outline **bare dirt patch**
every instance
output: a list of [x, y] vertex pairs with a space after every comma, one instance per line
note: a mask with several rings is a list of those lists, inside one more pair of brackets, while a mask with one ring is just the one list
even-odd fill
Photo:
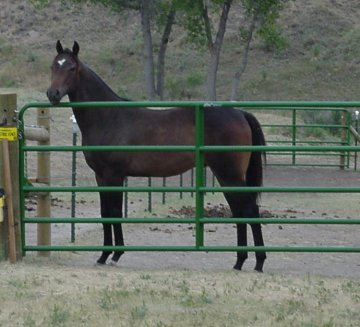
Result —
[[[360, 207], [357, 194], [319, 193], [263, 193], [261, 204], [262, 217], [297, 218], [339, 218], [350, 219], [359, 217]], [[358, 225], [310, 225], [264, 224], [263, 229], [266, 245], [306, 246], [311, 245], [360, 247], [360, 230]], [[281, 273], [285, 272], [317, 274], [332, 276], [360, 277], [360, 267], [359, 254], [331, 253], [269, 253], [265, 266], [265, 272]], [[231, 269], [235, 261], [235, 253], [212, 253], [160, 252], [156, 253], [142, 252], [128, 252], [120, 260], [119, 267], [128, 268], [214, 270]], [[267, 167], [265, 174], [265, 186], [359, 186], [359, 172], [333, 169]], [[190, 224], [124, 224], [125, 244], [134, 245], [153, 244], [151, 245], [194, 245], [194, 226]], [[193, 200], [188, 195], [183, 199], [170, 200], [166, 205], [159, 205], [155, 198], [152, 213], [147, 212], [145, 197], [130, 200], [129, 215], [134, 217], [147, 216], [189, 217], [194, 216]], [[205, 226], [205, 244], [210, 245], [234, 245], [236, 241], [235, 225], [213, 224]], [[81, 224], [76, 229], [76, 244], [102, 245], [102, 226]], [[62, 253], [54, 256], [65, 265], [93, 265], [99, 253], [78, 253], [66, 254]], [[206, 199], [206, 212], [208, 216], [230, 216], [230, 210], [221, 196], [209, 194]], [[78, 202], [79, 217], [99, 216], [99, 201], [84, 199]], [[57, 244], [68, 244], [70, 237], [70, 226], [59, 224], [53, 227], [53, 242]], [[69, 209], [69, 201], [59, 199], [53, 202], [53, 216], [60, 216]], [[251, 252], [243, 270], [251, 271], [255, 263], [254, 256]], [[28, 235], [28, 241], [33, 242], [37, 232], [33, 229]], [[248, 232], [249, 245], [252, 245], [252, 235]]]

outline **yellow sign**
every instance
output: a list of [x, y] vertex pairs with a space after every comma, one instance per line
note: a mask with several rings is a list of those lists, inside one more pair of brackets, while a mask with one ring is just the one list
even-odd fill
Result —
[[9, 141], [13, 141], [17, 140], [18, 132], [17, 128], [15, 127], [0, 127], [0, 140], [5, 139], [6, 139]]
[[0, 222], [1, 224], [4, 220], [4, 213], [3, 211], [5, 203], [4, 199], [4, 195], [1, 195], [0, 198]]

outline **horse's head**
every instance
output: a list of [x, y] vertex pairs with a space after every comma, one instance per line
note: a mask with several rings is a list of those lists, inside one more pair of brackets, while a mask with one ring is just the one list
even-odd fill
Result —
[[58, 104], [64, 96], [74, 91], [77, 85], [79, 77], [79, 67], [80, 67], [77, 55], [80, 49], [78, 44], [75, 40], [72, 50], [68, 49], [64, 49], [59, 41], [57, 41], [56, 48], [58, 54], [54, 59], [51, 68], [51, 84], [47, 91], [47, 96], [49, 100], [52, 104]]

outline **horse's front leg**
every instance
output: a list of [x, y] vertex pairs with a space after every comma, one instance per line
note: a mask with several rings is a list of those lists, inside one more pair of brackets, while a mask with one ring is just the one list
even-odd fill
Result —
[[[100, 192], [101, 217], [106, 218], [122, 218], [122, 201], [123, 197], [122, 192]], [[104, 246], [113, 246], [112, 235], [112, 225], [114, 231], [115, 245], [120, 246], [124, 246], [124, 241], [123, 236], [122, 227], [120, 223], [110, 224], [112, 223], [103, 223], [104, 238], [103, 242]], [[101, 264], [105, 264], [112, 251], [104, 250], [101, 255], [97, 261], [97, 263]], [[125, 253], [122, 251], [114, 251], [112, 259], [113, 262], [117, 262], [122, 254]], [[105, 183], [99, 176], [96, 176], [97, 181], [99, 186], [104, 185], [109, 185], [109, 183]], [[122, 186], [122, 181], [118, 181], [117, 185]]]
[[[110, 217], [110, 204], [108, 200], [110, 193], [100, 192], [99, 195], [100, 195], [101, 217], [103, 218]], [[111, 224], [107, 223], [103, 223], [103, 245], [106, 246], [112, 246], [113, 244], [112, 239], [112, 235]], [[101, 255], [100, 257], [97, 261], [98, 264], [106, 264], [106, 262], [111, 253], [111, 251], [106, 251], [104, 250]]]
[[[111, 225], [109, 224], [105, 224], [104, 222], [103, 227], [103, 234], [104, 238], [103, 245], [106, 246], [111, 246], [112, 244], [112, 236]], [[111, 251], [103, 251], [101, 255], [97, 261], [98, 264], [106, 264], [106, 262], [108, 258], [111, 253]]]
[[[111, 193], [110, 203], [111, 201], [111, 213], [112, 217], [118, 218], [122, 218], [122, 213], [123, 193], [121, 192]], [[114, 233], [115, 245], [118, 246], [123, 246], [124, 244], [124, 239], [123, 235], [122, 226], [120, 223], [114, 223], [113, 225], [112, 223]], [[116, 250], [118, 251], [114, 251], [114, 253], [112, 257], [112, 261], [113, 263], [117, 263], [124, 251], [122, 251]]]

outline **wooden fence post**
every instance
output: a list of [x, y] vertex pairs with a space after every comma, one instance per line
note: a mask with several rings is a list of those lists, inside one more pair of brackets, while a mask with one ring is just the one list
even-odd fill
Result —
[[[50, 185], [50, 152], [39, 152], [37, 156], [37, 178], [36, 182], [42, 184]], [[50, 193], [48, 192], [41, 193], [38, 194], [37, 205], [37, 213], [38, 217], [51, 217], [51, 206]], [[37, 229], [37, 245], [51, 245], [51, 224], [45, 224], [39, 223]], [[48, 108], [37, 108], [37, 124], [42, 127], [46, 129], [50, 136], [50, 113]], [[50, 145], [50, 137], [48, 137], [43, 140], [38, 140], [38, 145]], [[51, 252], [47, 251], [42, 251], [37, 254], [43, 256], [49, 256]]]
[[[0, 151], [0, 188], [4, 189], [4, 187], [9, 194], [5, 194], [5, 205], [7, 210], [7, 214], [4, 218], [4, 221], [0, 225], [0, 261], [8, 258], [13, 262], [14, 262], [21, 257], [21, 244], [20, 223], [19, 194], [19, 164], [18, 141], [10, 141], [6, 140], [1, 142], [3, 151]], [[10, 93], [0, 94], [0, 117], [2, 126], [13, 127], [17, 127], [16, 111], [17, 107], [17, 101], [16, 94]]]

